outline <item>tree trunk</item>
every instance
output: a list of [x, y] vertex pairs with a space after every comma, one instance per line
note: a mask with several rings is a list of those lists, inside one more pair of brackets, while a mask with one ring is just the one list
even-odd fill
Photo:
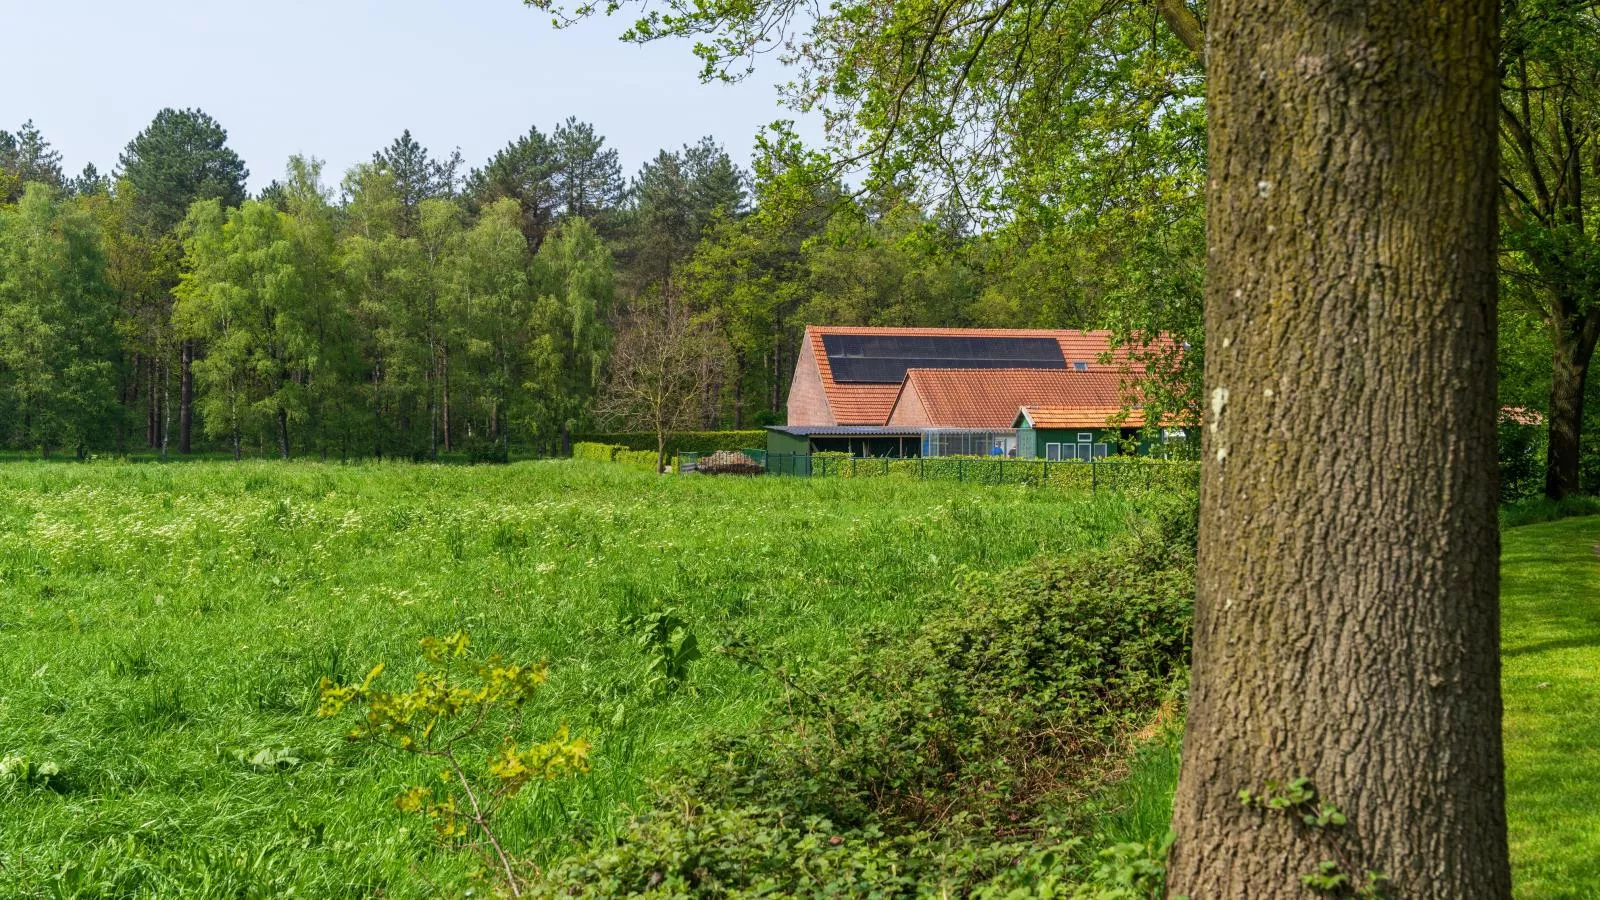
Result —
[[666, 472], [666, 429], [657, 427], [657, 461], [656, 470], [658, 475]]
[[743, 391], [746, 368], [745, 356], [742, 350], [735, 353], [735, 367], [733, 383], [733, 429], [738, 430], [744, 429], [744, 398]]
[[444, 452], [449, 453], [452, 449], [451, 407], [450, 396], [449, 363], [449, 350], [447, 345], [443, 353], [441, 365], [442, 393], [442, 427]]
[[[1392, 897], [1510, 897], [1504, 812], [1498, 657], [1495, 392], [1496, 192], [1496, 4], [1491, 0], [1378, 0], [1340, 5], [1219, 0], [1210, 7], [1206, 411], [1194, 663], [1168, 891], [1197, 898], [1315, 896], [1300, 879], [1334, 858], [1359, 887], [1366, 871], [1386, 872]], [[1238, 795], [1301, 777], [1348, 816], [1347, 827], [1311, 828], [1294, 815], [1245, 806]]]
[[287, 413], [285, 407], [279, 406], [276, 414], [279, 450], [281, 458], [285, 460], [290, 459], [289, 434], [287, 420]]
[[155, 449], [159, 447], [159, 433], [158, 371], [156, 358], [152, 357], [149, 361], [149, 368], [146, 394], [147, 404], [147, 444], [150, 449]]
[[179, 453], [186, 455], [191, 453], [193, 386], [192, 367], [194, 348], [192, 340], [183, 340], [180, 346], [181, 360], [180, 381], [179, 438]]
[[1600, 331], [1600, 315], [1588, 313], [1578, 328], [1555, 328], [1551, 395], [1548, 416], [1549, 427], [1545, 494], [1551, 499], [1558, 500], [1578, 494], [1581, 488], [1580, 477], [1581, 436], [1587, 373]]

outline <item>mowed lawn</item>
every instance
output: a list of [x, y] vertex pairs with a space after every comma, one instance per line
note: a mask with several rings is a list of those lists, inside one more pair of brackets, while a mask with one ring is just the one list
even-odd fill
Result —
[[1525, 898], [1600, 898], [1600, 559], [1594, 551], [1600, 542], [1600, 518], [1590, 517], [1509, 529], [1503, 534], [1503, 672], [1509, 825], [1517, 896]]
[[[424, 824], [391, 807], [403, 787], [432, 778], [437, 769], [342, 741], [343, 725], [314, 717], [314, 687], [322, 676], [353, 680], [382, 660], [397, 685], [421, 665], [418, 639], [466, 630], [477, 648], [550, 663], [550, 682], [527, 718], [535, 737], [566, 723], [595, 743], [591, 774], [520, 794], [503, 823], [506, 838], [539, 854], [559, 853], [569, 835], [612, 829], [661, 773], [707, 733], [748, 725], [780, 694], [772, 680], [714, 652], [736, 637], [795, 667], [818, 664], [872, 628], [904, 628], [945, 597], [961, 569], [994, 569], [1103, 544], [1135, 514], [1131, 498], [892, 480], [659, 478], [617, 466], [553, 462], [480, 467], [206, 462], [167, 465], [6, 463], [0, 471], [0, 896], [415, 896], [428, 893], [425, 880], [459, 877], [470, 858], [437, 850]], [[667, 609], [686, 622], [706, 652], [676, 690], [653, 680], [635, 616]]]

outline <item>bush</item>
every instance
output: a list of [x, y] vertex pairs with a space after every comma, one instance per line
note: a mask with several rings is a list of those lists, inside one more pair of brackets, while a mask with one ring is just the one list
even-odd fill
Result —
[[1503, 529], [1579, 516], [1600, 515], [1600, 497], [1588, 496], [1572, 496], [1556, 502], [1540, 495], [1503, 505], [1500, 511], [1500, 523]]
[[472, 464], [504, 464], [509, 463], [509, 452], [505, 444], [498, 441], [479, 439], [473, 439], [466, 443], [465, 450], [467, 461]]
[[1500, 499], [1502, 503], [1538, 496], [1544, 488], [1544, 462], [1546, 433], [1542, 427], [1526, 425], [1502, 417], [1498, 429], [1498, 451], [1500, 478]]
[[998, 897], [1029, 884], [1061, 896], [1098, 896], [1097, 884], [1122, 883], [1126, 896], [1159, 896], [1161, 848], [1120, 848], [1097, 860], [1082, 842], [1049, 827], [1047, 814], [1087, 792], [1135, 729], [1147, 724], [1183, 684], [1193, 596], [1193, 514], [1175, 506], [1173, 516], [1100, 554], [1040, 563], [1002, 575], [962, 575], [956, 603], [911, 634], [872, 634], [840, 667], [806, 677], [733, 640], [722, 651], [788, 685], [789, 712], [759, 731], [722, 740], [708, 748], [701, 765], [677, 775], [653, 811], [635, 820], [621, 839], [592, 849], [551, 872], [545, 888], [569, 895], [852, 895], [981, 894]]
[[613, 458], [615, 462], [632, 467], [642, 469], [653, 473], [657, 471], [657, 454], [655, 450], [628, 450], [618, 447]]
[[1163, 460], [1144, 457], [1122, 457], [1090, 464], [1074, 462], [1047, 462], [1043, 460], [963, 456], [894, 459], [890, 458], [853, 459], [848, 453], [814, 453], [811, 458], [811, 475], [824, 477], [857, 478], [896, 476], [924, 480], [943, 480], [995, 485], [1016, 484], [1078, 490], [1108, 487], [1124, 490], [1194, 491], [1199, 482], [1199, 466], [1196, 462]]
[[[733, 450], [745, 447], [766, 447], [766, 432], [762, 430], [730, 430], [726, 431], [682, 432], [669, 434], [666, 448], [668, 457], [682, 453], [711, 453], [721, 450]], [[655, 452], [657, 447], [657, 435], [652, 432], [620, 432], [616, 433], [599, 433], [576, 436], [575, 440], [616, 445], [629, 450]]]
[[617, 454], [623, 450], [621, 446], [609, 444], [590, 442], [574, 442], [572, 452], [572, 458], [576, 460], [584, 460], [600, 462], [611, 462], [615, 460]]

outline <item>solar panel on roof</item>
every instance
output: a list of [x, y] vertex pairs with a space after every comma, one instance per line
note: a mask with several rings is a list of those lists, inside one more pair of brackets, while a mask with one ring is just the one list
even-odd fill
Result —
[[1006, 337], [984, 336], [824, 334], [822, 338], [834, 380], [842, 382], [893, 383], [902, 381], [908, 368], [951, 369], [990, 369], [999, 368], [1066, 369], [1058, 340], [1042, 337]]

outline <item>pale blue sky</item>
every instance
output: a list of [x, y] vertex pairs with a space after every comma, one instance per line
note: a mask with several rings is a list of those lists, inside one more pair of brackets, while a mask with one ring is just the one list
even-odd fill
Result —
[[[108, 174], [125, 144], [163, 107], [199, 107], [219, 120], [249, 167], [253, 191], [281, 173], [288, 155], [301, 152], [327, 160], [329, 182], [407, 129], [437, 155], [459, 146], [470, 165], [479, 166], [494, 151], [535, 124], [546, 132], [570, 114], [589, 121], [619, 153], [629, 176], [661, 147], [676, 148], [711, 133], [743, 164], [748, 161], [757, 127], [793, 115], [778, 105], [774, 85], [789, 75], [773, 61], [741, 85], [700, 84], [697, 61], [686, 43], [639, 46], [616, 41], [626, 21], [604, 18], [563, 31], [553, 30], [547, 15], [513, 0], [150, 0], [0, 0], [0, 27], [7, 50], [0, 54], [0, 128], [12, 129], [30, 117], [62, 154], [71, 175], [91, 161]], [[820, 129], [802, 122], [801, 134], [814, 140]]]

